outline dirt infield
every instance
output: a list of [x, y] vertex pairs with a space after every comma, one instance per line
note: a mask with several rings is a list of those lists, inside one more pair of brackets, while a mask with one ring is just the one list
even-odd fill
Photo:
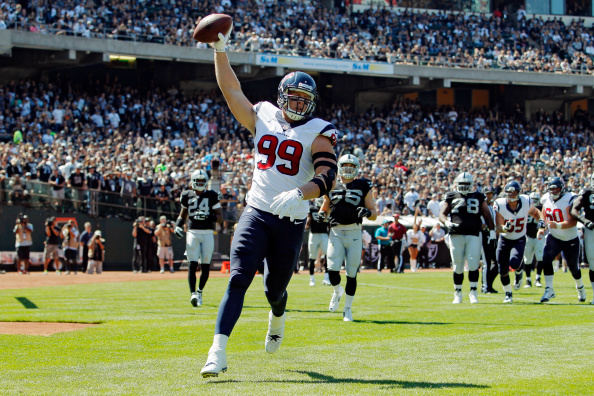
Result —
[[74, 331], [96, 325], [94, 324], [72, 323], [37, 322], [0, 322], [0, 334], [13, 335], [34, 335], [49, 336], [57, 333]]
[[[173, 279], [187, 279], [187, 271], [178, 271], [172, 274], [168, 272], [160, 275], [159, 271], [144, 274], [142, 273], [135, 274], [131, 272], [123, 271], [112, 271], [99, 274], [90, 275], [82, 273], [66, 275], [65, 273], [58, 275], [54, 272], [50, 272], [46, 275], [41, 272], [33, 272], [26, 275], [20, 275], [16, 272], [12, 272], [0, 275], [0, 290], [7, 289], [19, 289], [50, 286], [60, 286], [78, 284], [101, 283], [144, 281], [149, 281]], [[230, 276], [227, 274], [223, 274], [218, 271], [211, 271], [210, 276], [217, 277]]]

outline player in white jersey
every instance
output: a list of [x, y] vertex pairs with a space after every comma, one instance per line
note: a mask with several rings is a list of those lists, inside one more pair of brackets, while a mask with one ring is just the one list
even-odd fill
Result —
[[516, 279], [513, 287], [516, 291], [521, 287], [523, 276], [523, 258], [526, 242], [527, 218], [531, 216], [539, 221], [539, 236], [544, 235], [545, 224], [540, 211], [533, 206], [529, 197], [525, 195], [520, 195], [521, 187], [517, 181], [511, 181], [504, 188], [505, 197], [497, 199], [494, 204], [497, 231], [499, 232], [499, 237], [496, 254], [496, 259], [498, 263], [500, 277], [505, 293], [504, 303], [511, 303], [513, 299], [509, 276], [509, 266], [516, 272]]
[[311, 116], [319, 99], [315, 82], [307, 73], [293, 71], [284, 77], [278, 87], [277, 107], [268, 101], [253, 105], [245, 96], [225, 52], [227, 40], [233, 28], [225, 35], [219, 34], [219, 40], [211, 45], [215, 48], [214, 61], [217, 82], [233, 115], [253, 135], [256, 153], [253, 181], [247, 200], [247, 205], [238, 222], [231, 248], [231, 273], [229, 283], [220, 305], [215, 327], [215, 336], [205, 365], [201, 371], [203, 377], [217, 376], [227, 370], [226, 349], [228, 339], [241, 313], [246, 292], [264, 259], [264, 291], [271, 307], [264, 346], [268, 353], [276, 353], [284, 337], [285, 311], [288, 296], [286, 291], [301, 250], [306, 217], [308, 212], [308, 200], [323, 196], [334, 188], [337, 168], [333, 146], [336, 141], [337, 130], [332, 124]]
[[579, 266], [579, 242], [576, 218], [571, 213], [572, 205], [576, 196], [570, 192], [564, 192], [565, 184], [561, 177], [553, 177], [548, 184], [548, 193], [544, 194], [541, 201], [543, 205], [542, 211], [550, 233], [546, 237], [543, 256], [543, 269], [546, 286], [545, 291], [541, 299], [541, 303], [550, 301], [555, 295], [553, 284], [554, 273], [553, 260], [558, 254], [563, 253], [575, 282], [578, 293], [578, 299], [581, 303], [586, 300], [586, 295]]

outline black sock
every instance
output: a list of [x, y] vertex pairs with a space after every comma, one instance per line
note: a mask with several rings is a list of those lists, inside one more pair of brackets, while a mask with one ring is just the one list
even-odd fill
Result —
[[268, 300], [271, 307], [272, 312], [274, 316], [279, 317], [283, 315], [285, 311], [288, 297], [288, 294], [286, 290], [281, 297], [281, 298], [276, 301], [271, 301], [270, 299]]
[[209, 278], [210, 268], [210, 264], [201, 264], [201, 274], [199, 284], [199, 289], [201, 292], [204, 288]]
[[314, 275], [315, 265], [315, 259], [309, 259], [309, 271], [310, 275]]
[[458, 273], [454, 272], [453, 275], [454, 286], [461, 286], [463, 283], [464, 278], [464, 274], [462, 273]]
[[196, 290], [196, 273], [198, 266], [198, 262], [192, 261], [191, 260], [188, 272], [188, 281], [191, 293], [194, 293]]

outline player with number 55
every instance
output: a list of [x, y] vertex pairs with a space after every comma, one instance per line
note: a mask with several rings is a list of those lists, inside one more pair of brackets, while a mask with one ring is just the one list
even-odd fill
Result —
[[455, 290], [453, 304], [460, 304], [462, 300], [462, 287], [464, 276], [464, 270], [465, 260], [468, 264], [469, 272], [468, 277], [470, 285], [469, 302], [478, 303], [477, 290], [479, 275], [479, 264], [482, 244], [480, 234], [483, 225], [481, 216], [490, 231], [490, 238], [495, 240], [496, 236], [494, 228], [494, 223], [484, 194], [475, 191], [473, 177], [469, 172], [462, 172], [454, 179], [455, 191], [447, 193], [439, 215], [439, 220], [445, 225], [449, 232], [446, 237], [446, 241], [449, 247], [454, 269], [453, 277]]
[[545, 223], [542, 213], [534, 207], [528, 195], [521, 195], [521, 187], [518, 181], [511, 181], [504, 187], [504, 197], [497, 199], [494, 204], [497, 230], [500, 236], [498, 241], [496, 253], [496, 260], [499, 266], [500, 277], [505, 293], [504, 304], [513, 302], [512, 288], [510, 284], [509, 271], [510, 266], [515, 272], [516, 278], [513, 287], [516, 291], [522, 286], [524, 265], [523, 260], [526, 244], [527, 222], [529, 215], [538, 221], [538, 239], [543, 237], [545, 229]]
[[255, 150], [255, 164], [252, 185], [247, 198], [247, 205], [238, 222], [231, 248], [231, 273], [229, 283], [220, 305], [215, 327], [215, 336], [205, 365], [201, 371], [203, 377], [217, 376], [227, 370], [226, 346], [230, 335], [241, 313], [246, 293], [260, 265], [265, 259], [264, 280], [264, 291], [271, 308], [268, 317], [268, 329], [264, 343], [266, 352], [275, 353], [284, 339], [285, 313], [288, 295], [286, 290], [299, 256], [304, 233], [305, 222], [309, 209], [308, 201], [326, 194], [334, 188], [337, 168], [333, 147], [337, 139], [337, 131], [334, 125], [321, 119], [312, 117], [319, 99], [316, 84], [313, 78], [304, 72], [291, 72], [284, 77], [278, 86], [277, 105], [267, 102], [251, 103], [244, 94], [225, 51], [232, 29], [226, 34], [219, 33], [219, 41], [211, 44], [214, 48], [214, 61], [216, 80], [233, 115], [253, 135]]

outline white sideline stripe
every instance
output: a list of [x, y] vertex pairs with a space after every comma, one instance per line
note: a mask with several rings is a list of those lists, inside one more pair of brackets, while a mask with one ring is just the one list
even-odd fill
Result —
[[[434, 290], [430, 290], [424, 289], [403, 287], [383, 285], [372, 284], [364, 283], [357, 283], [360, 285], [367, 286], [384, 288], [393, 289], [406, 290], [424, 292], [435, 293], [448, 294], [452, 294], [453, 292]], [[502, 302], [505, 297], [505, 293], [500, 293], [496, 295], [492, 294], [483, 294], [477, 289], [479, 299], [484, 297], [491, 298], [501, 298]], [[514, 294], [513, 299], [515, 301], [539, 302], [534, 300], [525, 298], [517, 298]], [[550, 302], [547, 304], [555, 304]]]

